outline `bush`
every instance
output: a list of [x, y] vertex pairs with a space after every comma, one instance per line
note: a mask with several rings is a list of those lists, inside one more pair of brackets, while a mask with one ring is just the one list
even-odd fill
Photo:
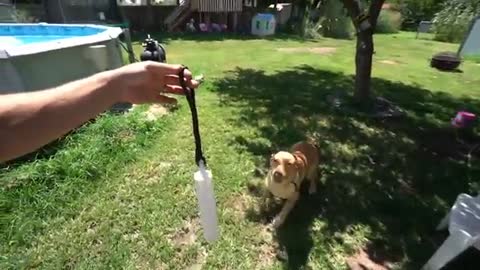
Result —
[[473, 19], [480, 14], [480, 0], [451, 0], [453, 1], [446, 2], [442, 10], [436, 14], [433, 21], [434, 25], [433, 31], [434, 31], [436, 40], [448, 42], [461, 42], [464, 38]]
[[15, 12], [15, 16], [17, 20], [17, 22], [22, 23], [33, 23], [46, 20], [45, 19], [45, 13], [43, 5], [39, 4], [23, 4], [17, 3], [16, 5]]
[[420, 21], [427, 20], [427, 21], [432, 20], [436, 13], [442, 9], [442, 4], [448, 0], [391, 0], [386, 2], [393, 4], [398, 7], [399, 10], [403, 19], [402, 22], [402, 29], [409, 30], [416, 30]]
[[402, 24], [402, 16], [400, 12], [388, 10], [382, 10], [379, 16], [376, 28], [376, 32], [379, 33], [396, 33], [400, 31]]
[[344, 7], [342, 2], [337, 0], [322, 0], [320, 3], [320, 7], [316, 4], [311, 3], [303, 13], [302, 10], [298, 16], [290, 18], [290, 19], [283, 31], [287, 33], [292, 33], [299, 34], [307, 38], [317, 39], [323, 36], [328, 37], [346, 39], [351, 39], [354, 35], [354, 26]]
[[335, 38], [345, 39], [349, 39], [353, 38], [354, 31], [354, 27], [351, 19], [346, 12], [341, 1], [335, 0], [327, 0], [322, 8], [321, 16], [320, 20], [321, 32], [323, 36]]
[[311, 22], [313, 21], [308, 21], [305, 26], [304, 35], [305, 38], [312, 39], [317, 39], [322, 37], [321, 30], [321, 26], [319, 23]]

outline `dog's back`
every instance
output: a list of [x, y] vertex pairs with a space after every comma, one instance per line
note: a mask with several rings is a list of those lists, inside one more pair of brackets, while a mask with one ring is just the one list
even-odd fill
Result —
[[293, 145], [290, 152], [294, 154], [297, 153], [304, 156], [306, 160], [305, 161], [307, 167], [317, 167], [319, 163], [319, 152], [317, 147], [313, 144], [308, 142], [302, 141]]

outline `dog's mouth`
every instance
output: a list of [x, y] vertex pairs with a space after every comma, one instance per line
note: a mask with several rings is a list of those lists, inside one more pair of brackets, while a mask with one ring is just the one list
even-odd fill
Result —
[[283, 179], [281, 178], [277, 178], [273, 177], [274, 182], [277, 183], [282, 183], [283, 181]]
[[272, 178], [274, 182], [278, 183], [282, 183], [284, 178], [284, 176], [281, 172], [275, 171], [274, 171], [272, 175]]

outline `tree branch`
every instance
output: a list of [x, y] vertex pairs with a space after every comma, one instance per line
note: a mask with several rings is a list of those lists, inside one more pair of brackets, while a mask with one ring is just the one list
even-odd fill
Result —
[[340, 0], [342, 1], [344, 6], [347, 10], [350, 17], [351, 17], [354, 24], [356, 28], [358, 27], [356, 19], [363, 11], [361, 9], [360, 0]]
[[374, 30], [376, 27], [378, 18], [385, 0], [372, 0], [372, 2], [369, 8], [370, 22]]
[[[361, 0], [340, 0], [342, 1], [344, 6], [347, 10], [356, 28], [358, 28], [358, 23], [356, 19], [358, 16], [363, 14], [364, 12], [361, 5]], [[374, 29], [376, 26], [379, 15], [382, 7], [385, 1], [386, 0], [372, 0], [372, 1], [369, 7], [368, 14], [370, 16], [369, 20], [371, 25]]]

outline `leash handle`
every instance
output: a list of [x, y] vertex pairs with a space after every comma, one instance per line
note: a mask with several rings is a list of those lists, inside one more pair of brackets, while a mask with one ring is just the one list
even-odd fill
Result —
[[195, 162], [199, 167], [202, 161], [204, 166], [208, 166], [202, 150], [201, 139], [199, 128], [198, 116], [197, 111], [195, 99], [195, 91], [188, 86], [185, 80], [184, 73], [188, 68], [184, 66], [180, 69], [179, 76], [180, 85], [182, 88], [188, 102], [190, 109], [192, 117], [192, 125], [195, 144]]
[[194, 173], [194, 178], [197, 200], [198, 201], [200, 218], [203, 229], [204, 236], [207, 242], [211, 243], [217, 240], [219, 236], [219, 230], [216, 206], [216, 202], [214, 192], [212, 175], [211, 171], [206, 169], [206, 160], [203, 154], [201, 144], [201, 138], [199, 130], [198, 116], [195, 101], [195, 90], [188, 87], [184, 77], [184, 73], [187, 68], [183, 66], [180, 71], [179, 76], [180, 84], [187, 99], [192, 115], [192, 121], [195, 144], [195, 160], [198, 166], [198, 171]]

